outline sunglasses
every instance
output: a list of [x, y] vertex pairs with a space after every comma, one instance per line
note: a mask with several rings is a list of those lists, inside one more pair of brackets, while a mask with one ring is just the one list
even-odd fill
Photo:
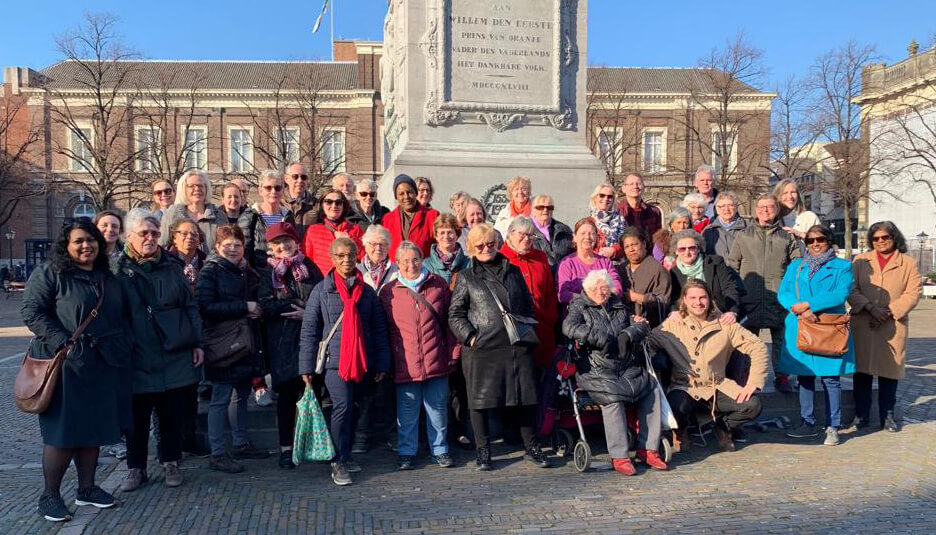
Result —
[[540, 211], [554, 211], [555, 206], [551, 205], [540, 205], [533, 207], [537, 210]]
[[372, 198], [376, 197], [376, 192], [363, 191], [359, 191], [358, 193], [357, 191], [357, 195], [361, 197], [368, 197]]
[[493, 242], [486, 242], [478, 243], [476, 247], [478, 251], [487, 250], [492, 250], [496, 249], [497, 243], [492, 241]]
[[697, 252], [699, 247], [695, 246], [689, 246], [687, 247], [678, 247], [677, 250], [678, 253], [693, 252]]
[[166, 188], [168, 189], [154, 190], [153, 193], [154, 195], [159, 196], [168, 195], [174, 192], [172, 188]]
[[288, 176], [290, 176], [295, 180], [308, 181], [309, 177], [305, 174], [292, 174]]
[[263, 186], [263, 189], [268, 192], [273, 191], [279, 192], [283, 190], [283, 186], [279, 185], [265, 185], [267, 186]]
[[598, 198], [603, 199], [614, 199], [615, 195], [613, 194], [600, 194], [599, 192], [598, 197]]
[[876, 236], [872, 237], [872, 241], [876, 243], [880, 243], [890, 241], [893, 239], [892, 236], [888, 235], [879, 235], [881, 236]]
[[135, 232], [133, 233], [142, 238], [146, 238], [150, 237], [154, 238], [158, 238], [161, 236], [161, 232], [157, 230], [144, 230]]
[[338, 199], [326, 198], [322, 200], [322, 204], [325, 205], [330, 205], [328, 206], [334, 205], [343, 204], [342, 203], [341, 199]]
[[822, 244], [826, 243], [827, 241], [828, 240], [824, 237], [808, 237], [804, 239], [804, 243], [807, 245], [811, 245], [815, 243]]

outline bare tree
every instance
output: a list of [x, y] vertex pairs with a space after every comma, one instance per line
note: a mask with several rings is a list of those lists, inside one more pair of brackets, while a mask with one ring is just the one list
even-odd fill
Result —
[[56, 178], [61, 182], [86, 190], [98, 210], [111, 208], [119, 198], [131, 196], [134, 188], [129, 182], [133, 180], [134, 163], [139, 155], [132, 147], [134, 88], [133, 84], [134, 64], [131, 60], [139, 57], [124, 47], [115, 29], [117, 19], [113, 16], [87, 14], [81, 26], [57, 40], [57, 47], [73, 74], [72, 80], [61, 80], [50, 89], [52, 123], [60, 125], [65, 136], [53, 137], [54, 152], [66, 157], [70, 164], [72, 173]]
[[771, 135], [771, 153], [772, 171], [780, 178], [798, 178], [815, 168], [815, 161], [811, 158], [812, 147], [823, 131], [813, 119], [809, 109], [814, 101], [814, 96], [810, 90], [810, 86], [791, 75], [778, 87], [772, 108]]
[[40, 139], [40, 131], [31, 125], [26, 114], [25, 97], [9, 95], [0, 99], [0, 227], [8, 223], [20, 202], [44, 194], [47, 190], [44, 181], [31, 179], [29, 159], [34, 146]]
[[640, 160], [640, 150], [642, 143], [640, 137], [640, 112], [627, 105], [629, 90], [613, 77], [613, 69], [598, 67], [589, 69], [589, 96], [586, 111], [587, 137], [589, 145], [603, 164], [607, 180], [616, 190], [623, 183], [624, 173], [631, 169], [651, 173], [665, 173], [665, 161], [662, 168], [645, 169]]

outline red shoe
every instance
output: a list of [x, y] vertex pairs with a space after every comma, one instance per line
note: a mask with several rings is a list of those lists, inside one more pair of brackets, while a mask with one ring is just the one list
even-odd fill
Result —
[[637, 459], [655, 469], [664, 471], [669, 469], [657, 451], [650, 451], [643, 449], [638, 449], [636, 453]]
[[612, 458], [612, 464], [615, 471], [619, 473], [624, 475], [631, 476], [636, 475], [637, 471], [631, 460], [628, 458]]

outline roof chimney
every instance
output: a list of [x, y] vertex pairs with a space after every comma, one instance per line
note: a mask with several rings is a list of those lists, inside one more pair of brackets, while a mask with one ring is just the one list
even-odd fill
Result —
[[915, 56], [918, 52], [919, 48], [919, 44], [914, 40], [912, 40], [907, 49], [910, 56]]

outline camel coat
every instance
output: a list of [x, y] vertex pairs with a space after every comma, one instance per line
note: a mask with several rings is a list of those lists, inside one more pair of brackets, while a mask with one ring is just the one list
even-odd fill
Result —
[[[855, 256], [853, 263], [855, 283], [848, 301], [852, 308], [851, 326], [856, 350], [857, 372], [894, 379], [902, 379], [905, 375], [905, 358], [909, 321], [909, 312], [919, 303], [921, 278], [915, 261], [906, 254], [896, 252], [882, 272], [875, 250]], [[873, 329], [870, 325], [871, 316], [867, 309], [872, 306], [888, 307], [892, 311], [893, 319]]]

